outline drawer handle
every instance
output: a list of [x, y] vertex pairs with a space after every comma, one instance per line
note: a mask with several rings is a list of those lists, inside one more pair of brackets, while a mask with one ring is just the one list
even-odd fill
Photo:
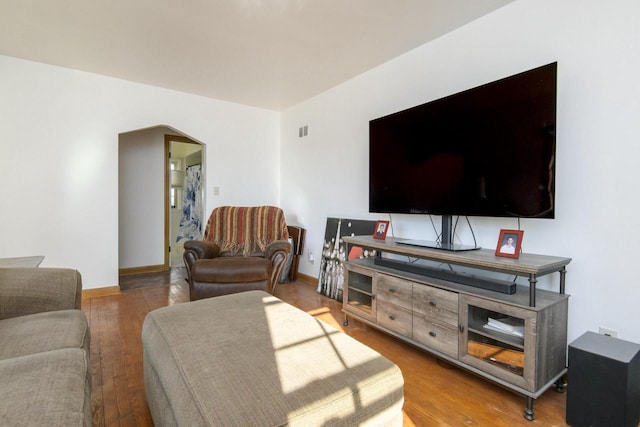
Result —
[[436, 335], [436, 332], [430, 331], [429, 334], [431, 337], [436, 337], [437, 333]]
[[389, 315], [389, 319], [391, 320], [395, 320], [396, 318], [396, 316], [394, 315]]
[[437, 304], [435, 300], [434, 302], [433, 300], [429, 302], [430, 305], [434, 307], [436, 307]]
[[389, 292], [394, 293], [396, 292], [396, 289], [395, 288], [391, 288], [390, 287]]
[[462, 334], [464, 332], [465, 328], [466, 327], [462, 324], [460, 324], [459, 326], [459, 330]]

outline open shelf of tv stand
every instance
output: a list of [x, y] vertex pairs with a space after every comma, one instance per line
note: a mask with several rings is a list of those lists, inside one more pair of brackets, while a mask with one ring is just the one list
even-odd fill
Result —
[[[435, 277], [428, 270], [407, 271], [376, 263], [374, 257], [347, 261], [343, 295], [343, 309], [346, 327], [352, 317], [426, 351], [440, 358], [527, 397], [524, 417], [530, 420], [534, 420], [533, 401], [555, 383], [557, 390], [562, 391], [562, 378], [566, 371], [568, 296], [564, 294], [566, 267], [571, 258], [524, 254], [518, 259], [496, 257], [494, 251], [484, 250], [453, 252], [398, 244], [392, 239], [380, 240], [367, 236], [343, 237], [347, 244], [387, 253], [412, 257], [463, 267], [469, 270], [489, 271], [528, 277], [530, 286], [517, 286], [514, 294], [503, 293], [471, 286], [455, 274]], [[537, 276], [560, 272], [559, 292], [536, 289]], [[493, 280], [481, 274], [476, 280]], [[494, 329], [497, 322], [498, 326], [507, 325], [507, 329]]]
[[351, 236], [342, 238], [347, 244], [375, 249], [381, 252], [414, 257], [426, 260], [482, 270], [498, 272], [518, 276], [527, 277], [529, 282], [529, 306], [536, 307], [536, 287], [538, 278], [542, 276], [557, 272], [559, 273], [559, 294], [565, 294], [566, 266], [571, 262], [571, 258], [523, 253], [518, 259], [499, 257], [495, 256], [495, 250], [481, 249], [470, 251], [449, 251], [401, 244], [396, 242], [394, 238], [380, 239], [375, 239], [371, 236]]

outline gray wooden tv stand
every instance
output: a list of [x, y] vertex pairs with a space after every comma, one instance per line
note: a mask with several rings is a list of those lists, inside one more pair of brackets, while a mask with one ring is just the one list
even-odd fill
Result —
[[[343, 237], [347, 244], [386, 254], [382, 262], [375, 257], [352, 260], [345, 263], [346, 273], [343, 295], [343, 309], [346, 327], [352, 317], [416, 346], [440, 358], [527, 397], [524, 415], [529, 421], [534, 419], [533, 401], [554, 384], [559, 392], [563, 389], [562, 377], [566, 372], [568, 297], [565, 293], [565, 277], [570, 258], [523, 254], [517, 259], [496, 257], [494, 251], [483, 249], [471, 251], [453, 252], [400, 244], [390, 238], [379, 240], [369, 236]], [[559, 292], [536, 289], [537, 277], [559, 272]], [[491, 272], [528, 277], [529, 286], [516, 286], [507, 280], [497, 278]], [[423, 260], [432, 265], [421, 265], [415, 260]]]

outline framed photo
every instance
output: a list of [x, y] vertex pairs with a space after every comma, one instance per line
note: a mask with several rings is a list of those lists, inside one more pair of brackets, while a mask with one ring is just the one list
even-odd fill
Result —
[[373, 237], [377, 239], [385, 239], [388, 229], [389, 225], [389, 221], [383, 220], [378, 220], [376, 224], [374, 232]]
[[497, 256], [513, 258], [519, 258], [524, 231], [520, 230], [510, 230], [502, 229], [500, 231], [495, 254]]

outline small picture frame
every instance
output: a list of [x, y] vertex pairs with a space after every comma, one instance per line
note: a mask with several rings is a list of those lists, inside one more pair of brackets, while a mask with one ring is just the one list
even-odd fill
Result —
[[375, 226], [373, 237], [373, 238], [378, 239], [382, 239], [382, 240], [386, 239], [386, 235], [389, 227], [389, 221], [383, 220], [378, 220]]
[[518, 259], [519, 258], [524, 231], [522, 230], [515, 230], [501, 229], [497, 243], [495, 255], [498, 256]]

